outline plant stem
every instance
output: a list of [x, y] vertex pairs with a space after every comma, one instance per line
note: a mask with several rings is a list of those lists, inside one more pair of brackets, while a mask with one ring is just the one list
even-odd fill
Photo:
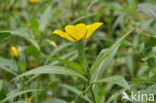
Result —
[[71, 1], [72, 14], [73, 20], [75, 18], [75, 14], [74, 1], [72, 0]]
[[93, 93], [93, 88], [91, 87], [90, 89], [93, 101], [93, 103], [96, 103], [95, 96], [94, 91]]
[[[40, 89], [40, 76], [38, 76], [37, 83], [37, 89]], [[40, 102], [39, 101], [39, 92], [37, 90], [36, 95], [36, 101], [35, 99], [36, 103]]]
[[90, 86], [88, 86], [85, 90], [78, 95], [74, 100], [74, 103], [80, 98], [80, 96], [87, 92], [90, 88]]
[[86, 73], [86, 77], [89, 78], [89, 73], [88, 75], [89, 72], [87, 62], [85, 55], [85, 48], [84, 41], [82, 40], [80, 40], [77, 44], [78, 55], [78, 59], [82, 68], [83, 68]]
[[[78, 57], [81, 67], [83, 68], [86, 73], [86, 75], [87, 79], [90, 80], [89, 71], [89, 69], [85, 55], [85, 48], [84, 41], [82, 40], [77, 43]], [[93, 85], [89, 83], [91, 82], [89, 81], [88, 81], [87, 85], [88, 83], [88, 87], [74, 100], [74, 102], [78, 100], [76, 99], [80, 99], [78, 98], [85, 93], [90, 89], [91, 94], [93, 101], [93, 103], [96, 103], [95, 96], [93, 90]]]

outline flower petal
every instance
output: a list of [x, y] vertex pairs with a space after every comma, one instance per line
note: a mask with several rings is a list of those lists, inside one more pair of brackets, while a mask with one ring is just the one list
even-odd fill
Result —
[[16, 47], [14, 46], [12, 46], [11, 49], [11, 57], [14, 58], [14, 57], [18, 58], [19, 54], [19, 53]]
[[67, 25], [65, 28], [65, 30], [68, 34], [74, 38], [74, 39], [79, 40], [83, 38], [85, 34], [87, 29], [85, 24], [81, 23], [74, 26], [72, 25]]
[[91, 25], [87, 25], [87, 29], [88, 29], [86, 36], [83, 38], [87, 39], [91, 36], [93, 32], [103, 24], [103, 23], [98, 22], [96, 23], [95, 23]]
[[38, 0], [27, 0], [31, 3], [38, 3], [40, 1]]
[[71, 38], [68, 34], [60, 30], [56, 30], [51, 34], [56, 34], [60, 36], [61, 36], [61, 37], [73, 42], [74, 40], [75, 42], [75, 40]]

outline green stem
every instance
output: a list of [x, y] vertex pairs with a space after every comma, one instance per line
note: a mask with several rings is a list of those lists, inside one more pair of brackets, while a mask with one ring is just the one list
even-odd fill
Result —
[[[85, 47], [84, 42], [85, 41], [81, 40], [79, 41], [78, 41], [77, 45], [78, 55], [78, 59], [80, 63], [81, 66], [86, 73], [86, 75], [87, 79], [90, 80], [89, 71], [89, 69], [85, 55]], [[80, 98], [79, 97], [85, 93], [90, 89], [91, 94], [93, 101], [93, 103], [96, 103], [95, 96], [93, 90], [93, 85], [89, 83], [91, 82], [89, 81], [88, 81], [87, 85], [88, 83], [88, 87], [74, 100], [74, 102], [78, 101], [76, 100]]]
[[[37, 89], [40, 89], [40, 76], [38, 76], [37, 83]], [[40, 102], [39, 101], [39, 92], [37, 90], [36, 95], [36, 103]]]
[[74, 4], [74, 0], [71, 0], [71, 2], [72, 14], [73, 20], [75, 17], [75, 11]]
[[92, 86], [90, 89], [92, 97], [93, 103], [96, 103], [95, 95], [93, 91], [93, 90]]
[[[150, 81], [150, 68], [148, 68], [147, 77], [147, 81]], [[147, 85], [148, 86], [151, 84], [148, 82]]]
[[80, 96], [87, 92], [90, 88], [90, 86], [88, 86], [88, 87], [75, 98], [73, 102], [74, 103], [80, 98]]
[[33, 76], [24, 83], [25, 85], [32, 81], [34, 79], [41, 74], [37, 74]]
[[78, 59], [80, 63], [80, 64], [86, 73], [87, 78], [89, 78], [89, 73], [88, 75], [89, 71], [87, 61], [85, 55], [85, 47], [84, 42], [85, 41], [82, 40], [78, 41], [77, 45], [78, 53]]

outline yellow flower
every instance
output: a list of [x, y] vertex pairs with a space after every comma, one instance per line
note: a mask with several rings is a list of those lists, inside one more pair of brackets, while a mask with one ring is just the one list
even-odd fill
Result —
[[25, 101], [29, 103], [32, 103], [32, 99], [30, 98], [26, 98]]
[[38, 0], [27, 0], [31, 3], [38, 3], [40, 1]]
[[13, 57], [18, 58], [19, 54], [17, 48], [14, 46], [12, 46], [11, 49], [11, 57], [13, 58], [15, 58]]
[[58, 34], [57, 35], [61, 36], [61, 37], [73, 42], [76, 41], [78, 41], [82, 39], [86, 39], [85, 40], [89, 38], [96, 29], [100, 27], [103, 23], [97, 22], [96, 23], [89, 25], [84, 24], [82, 23], [75, 25], [68, 25], [65, 27], [65, 31], [67, 32], [64, 32], [60, 30], [56, 30], [52, 33], [54, 34]]

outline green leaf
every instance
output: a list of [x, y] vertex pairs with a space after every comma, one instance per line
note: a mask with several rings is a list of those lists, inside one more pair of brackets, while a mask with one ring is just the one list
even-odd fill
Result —
[[132, 29], [123, 36], [110, 48], [100, 53], [98, 57], [94, 63], [93, 64], [90, 71], [91, 77], [91, 81], [94, 82], [98, 80], [101, 76], [102, 73], [107, 67], [116, 53], [118, 49], [118, 46], [119, 48], [121, 42], [133, 31], [134, 31], [135, 28]]
[[35, 46], [31, 45], [32, 46], [28, 46], [26, 49], [26, 52], [30, 55], [36, 57], [34, 58], [39, 59], [40, 53], [39, 51]]
[[[80, 95], [81, 93], [81, 91], [69, 85], [64, 84], [59, 86], [61, 86], [61, 87], [66, 89], [76, 94], [76, 95]], [[91, 103], [91, 100], [86, 96], [83, 95], [79, 97], [81, 97], [81, 98], [90, 103]]]
[[144, 49], [145, 47], [145, 42], [141, 42], [138, 46], [139, 53], [140, 51], [141, 53]]
[[145, 48], [147, 48], [156, 47], [156, 38], [154, 37], [150, 37], [145, 43]]
[[[70, 42], [66, 43], [65, 43], [57, 47], [53, 50], [49, 56], [51, 57], [54, 56], [60, 51], [67, 47], [71, 46], [73, 44]], [[45, 62], [45, 64], [48, 64], [49, 60], [48, 58]]]
[[61, 45], [56, 48], [51, 52], [50, 56], [54, 56], [59, 52], [66, 48], [67, 47], [71, 46], [73, 43], [69, 42], [67, 43], [65, 43]]
[[0, 92], [2, 90], [3, 82], [4, 81], [0, 80]]
[[0, 66], [0, 70], [3, 70], [15, 76], [19, 75], [18, 74], [6, 67]]
[[46, 100], [40, 103], [69, 103], [59, 98], [52, 98], [47, 100]]
[[150, 86], [146, 89], [140, 91], [141, 94], [152, 94], [156, 95], [156, 84], [154, 84]]
[[132, 55], [128, 55], [126, 58], [126, 64], [129, 71], [132, 77], [133, 75], [134, 77], [134, 70], [133, 57]]
[[26, 56], [23, 50], [21, 49], [19, 52], [19, 54], [18, 63], [17, 63], [19, 67], [22, 72], [25, 72], [27, 67]]
[[48, 6], [41, 16], [39, 22], [39, 29], [40, 31], [44, 31], [44, 30], [49, 22], [51, 15], [51, 8], [52, 10], [51, 6]]
[[31, 90], [19, 91], [18, 93], [18, 91], [15, 93], [13, 93], [9, 95], [1, 101], [0, 102], [3, 103], [7, 102], [7, 101], [16, 97], [23, 94], [31, 92], [40, 91], [37, 89], [33, 89]]
[[15, 76], [17, 76], [16, 72], [18, 71], [18, 67], [14, 61], [4, 58], [0, 57], [0, 70], [4, 70], [9, 73]]
[[25, 76], [37, 74], [60, 74], [65, 75], [76, 76], [83, 79], [83, 80], [88, 81], [85, 77], [78, 72], [74, 71], [74, 70], [59, 66], [42, 66], [37, 68], [36, 68], [22, 74], [13, 79], [14, 80], [18, 79]]
[[90, 9], [95, 3], [99, 1], [100, 0], [92, 0], [92, 1], [88, 7], [87, 10], [91, 10]]
[[138, 7], [138, 9], [142, 11], [146, 14], [152, 18], [156, 21], [156, 6], [151, 4], [143, 3], [144, 4], [139, 4]]
[[19, 36], [27, 40], [28, 41], [38, 49], [39, 49], [39, 44], [38, 46], [37, 41], [33, 40], [31, 36], [26, 29], [16, 29], [18, 30], [10, 31], [12, 35]]
[[104, 82], [109, 83], [116, 84], [127, 89], [130, 89], [130, 87], [128, 83], [124, 78], [124, 77], [116, 75], [115, 76], [107, 77], [107, 78], [96, 81], [95, 83], [103, 83]]
[[39, 26], [38, 22], [35, 18], [31, 18], [30, 23], [31, 23], [31, 27], [33, 31], [36, 36], [39, 36]]
[[11, 33], [6, 31], [0, 31], [0, 41], [8, 39], [11, 35]]
[[[113, 58], [117, 52], [117, 51], [119, 47], [119, 45], [115, 47], [114, 50], [113, 49], [110, 53], [103, 61], [96, 69], [92, 74], [91, 77], [91, 81], [95, 81], [99, 79], [100, 79], [101, 75], [103, 74], [105, 69], [109, 67], [108, 66], [111, 62]], [[106, 49], [102, 50], [97, 59], [93, 65], [97, 64], [99, 62], [101, 62], [99, 61], [103, 58], [104, 54], [105, 56], [106, 54], [108, 50], [109, 49], [104, 50]], [[91, 70], [92, 72], [92, 69]]]
[[63, 59], [52, 57], [45, 57], [47, 58], [58, 61], [70, 67], [79, 72], [83, 74], [85, 74], [85, 72], [80, 65], [75, 62]]
[[[72, 61], [77, 58], [77, 51], [75, 50], [71, 52], [69, 52], [61, 56], [60, 59], [64, 59]], [[58, 61], [50, 61], [52, 62], [48, 65], [54, 65], [58, 64]]]
[[29, 102], [23, 101], [16, 101], [13, 103], [27, 103]]
[[80, 17], [79, 17], [70, 23], [73, 24], [74, 24], [83, 20], [84, 19], [86, 19], [92, 17], [96, 15], [96, 13], [89, 13], [91, 14], [86, 14], [84, 17], [84, 15]]
[[122, 89], [123, 90], [119, 90], [114, 93], [108, 98], [106, 103], [117, 103], [112, 101], [116, 101], [117, 100], [117, 96], [118, 98], [124, 90]]
[[147, 62], [150, 67], [156, 67], [156, 56], [150, 56], [149, 58], [148, 56]]
[[23, 101], [16, 101], [13, 103], [27, 103], [29, 102]]
[[[19, 29], [10, 31], [6, 31], [0, 32], [0, 41], [10, 36], [10, 35], [17, 36], [21, 37], [25, 39], [35, 46], [35, 47], [39, 49], [39, 47], [36, 41], [32, 39], [32, 37], [30, 35], [28, 30], [23, 28]], [[5, 33], [5, 34], [4, 35], [4, 33]], [[1, 34], [2, 34], [2, 35], [1, 36]]]

